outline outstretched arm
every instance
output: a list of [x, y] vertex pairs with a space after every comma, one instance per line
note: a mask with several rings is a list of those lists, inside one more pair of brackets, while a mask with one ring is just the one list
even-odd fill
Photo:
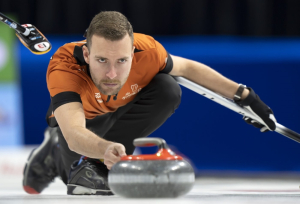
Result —
[[82, 155], [92, 158], [100, 159], [104, 159], [104, 164], [110, 169], [113, 164], [120, 160], [120, 157], [126, 155], [125, 151], [125, 147], [121, 144], [108, 141], [103, 139], [92, 132], [86, 128], [86, 124], [84, 111], [81, 103], [77, 102], [73, 102], [62, 105], [55, 110], [54, 114], [57, 121], [62, 131], [63, 135], [66, 140], [70, 150]]
[[[219, 73], [207, 66], [201, 63], [183, 58], [175, 56], [171, 56], [173, 61], [173, 68], [169, 75], [177, 76], [181, 76], [192, 81], [213, 91], [225, 97], [232, 99], [237, 92], [239, 85], [231, 80], [223, 76]], [[254, 120], [250, 118], [246, 117], [243, 118], [247, 123], [259, 128], [263, 132], [270, 130], [275, 130], [276, 126], [275, 124], [276, 120], [274, 116], [273, 111], [262, 101], [260, 99], [253, 89], [249, 88], [243, 90], [240, 100], [234, 101], [239, 105], [247, 109], [259, 117], [264, 121], [264, 124], [261, 124]]]
[[[198, 62], [180, 57], [175, 56], [171, 55], [173, 62], [173, 68], [169, 75], [177, 76], [181, 76], [190, 80], [211, 90], [225, 97], [232, 99], [237, 91], [239, 86], [237, 83], [225, 77], [208, 66]], [[250, 90], [244, 89], [241, 100], [247, 97]]]

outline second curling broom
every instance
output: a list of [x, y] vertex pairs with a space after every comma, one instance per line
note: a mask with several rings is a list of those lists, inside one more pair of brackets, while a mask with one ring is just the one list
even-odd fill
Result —
[[50, 51], [52, 47], [50, 43], [44, 35], [34, 26], [30, 24], [25, 24], [21, 25], [4, 15], [4, 14], [0, 13], [0, 21], [1, 21], [6, 24], [11, 28], [15, 30], [17, 36], [23, 45], [29, 49], [32, 53], [40, 55], [40, 54], [44, 54]]

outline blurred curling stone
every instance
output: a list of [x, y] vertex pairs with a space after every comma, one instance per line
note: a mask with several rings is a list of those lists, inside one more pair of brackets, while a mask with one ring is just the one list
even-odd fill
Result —
[[178, 197], [188, 193], [191, 189], [195, 180], [195, 175], [192, 166], [180, 156], [176, 155], [168, 146], [164, 140], [160, 138], [139, 138], [134, 140], [134, 145], [139, 147], [154, 146], [158, 146], [159, 150], [156, 154], [150, 155], [131, 155], [122, 157], [120, 162], [116, 163], [110, 170], [108, 178], [110, 189], [117, 195], [130, 198], [153, 198]]

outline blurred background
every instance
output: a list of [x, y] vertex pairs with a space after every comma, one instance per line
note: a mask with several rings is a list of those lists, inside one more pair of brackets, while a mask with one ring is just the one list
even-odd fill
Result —
[[[0, 0], [0, 12], [13, 18], [22, 24], [29, 23], [34, 25], [49, 39], [53, 47], [49, 53], [39, 56], [33, 54], [18, 41], [12, 29], [0, 22], [0, 147], [1, 151], [0, 173], [19, 172], [25, 163], [20, 162], [17, 167], [7, 165], [8, 155], [15, 155], [11, 162], [21, 157], [26, 159], [28, 154], [20, 149], [37, 145], [43, 141], [43, 132], [47, 126], [45, 117], [50, 101], [49, 94], [46, 85], [46, 72], [49, 59], [58, 48], [68, 42], [83, 40], [83, 34], [92, 19], [98, 12], [113, 10], [123, 12], [132, 24], [134, 31], [151, 35], [163, 45], [169, 53], [201, 62], [208, 65], [227, 77], [237, 82], [252, 87], [265, 103], [272, 108], [279, 123], [299, 133], [300, 97], [300, 23], [300, 0], [294, 0], [142, 0], [91, 0], [87, 1], [79, 0]], [[261, 133], [256, 129], [244, 123], [241, 116], [183, 87], [183, 92], [181, 105], [165, 124], [150, 136], [161, 137], [192, 161], [199, 173], [224, 172], [252, 173], [275, 172], [300, 172], [300, 163], [299, 158], [300, 148], [299, 144], [275, 132]]]

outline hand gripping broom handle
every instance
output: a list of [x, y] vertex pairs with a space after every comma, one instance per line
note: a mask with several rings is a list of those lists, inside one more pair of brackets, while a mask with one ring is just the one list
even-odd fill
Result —
[[[248, 110], [241, 107], [231, 100], [223, 97], [219, 95], [214, 92], [207, 89], [193, 82], [182, 77], [174, 77], [174, 78], [177, 82], [179, 84], [197, 93], [226, 107], [242, 115], [247, 116], [261, 123], [262, 123], [262, 120], [258, 117], [253, 114], [249, 111]], [[300, 134], [297, 133], [289, 129], [278, 123], [275, 123], [276, 127], [275, 131], [299, 143], [300, 143]]]

